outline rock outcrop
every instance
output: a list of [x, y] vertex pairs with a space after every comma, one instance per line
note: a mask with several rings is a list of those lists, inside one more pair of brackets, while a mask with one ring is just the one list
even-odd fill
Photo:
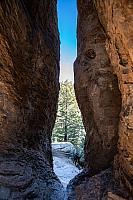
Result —
[[116, 153], [116, 149], [118, 140], [118, 129], [119, 115], [121, 107], [121, 97], [120, 92], [118, 88], [118, 82], [117, 77], [114, 73], [108, 54], [106, 50], [106, 41], [107, 37], [99, 21], [96, 10], [93, 4], [93, 1], [82, 1], [78, 0], [78, 9], [79, 13], [78, 18], [78, 56], [75, 62], [74, 70], [75, 72], [75, 89], [78, 103], [81, 110], [86, 131], [87, 135], [86, 136], [85, 153], [86, 165], [89, 165], [90, 168], [96, 170], [101, 170], [108, 167], [112, 161]]
[[121, 0], [111, 1], [109, 5], [105, 0], [101, 3], [96, 0], [95, 3], [98, 14], [100, 21], [103, 25], [105, 32], [107, 36], [106, 45], [106, 50], [109, 56], [110, 61], [114, 72], [117, 76], [122, 99], [122, 104], [120, 116], [119, 127], [119, 143], [118, 148], [119, 154], [115, 157], [115, 161], [114, 165], [115, 169], [115, 177], [119, 179], [133, 194], [133, 184], [132, 180], [133, 176], [133, 1], [129, 0]]
[[19, 0], [17, 1], [11, 0], [0, 1], [0, 199], [5, 200], [20, 199], [45, 199], [49, 200], [56, 199], [64, 199], [63, 189], [57, 177], [53, 172], [51, 146], [51, 135], [55, 120], [57, 106], [59, 87], [59, 40], [57, 24], [56, 0], [32, 0]]
[[62, 155], [69, 158], [73, 159], [73, 158], [76, 153], [76, 149], [72, 143], [68, 142], [54, 142], [56, 143], [52, 143], [52, 152], [53, 156], [58, 156], [56, 155], [60, 156], [58, 155], [62, 156]]
[[[110, 198], [107, 194], [113, 194], [113, 198], [117, 193], [120, 198], [130, 199], [132, 191], [133, 163], [133, 111], [133, 62], [132, 63], [133, 55], [133, 28], [133, 2], [129, 0], [113, 0], [109, 1], [89, 0], [78, 0], [78, 50], [78, 55], [74, 65], [75, 81], [75, 90], [78, 103], [81, 110], [86, 131], [85, 155], [86, 165], [86, 170], [93, 172], [86, 175], [92, 178], [88, 179], [84, 177], [84, 181], [76, 186], [75, 180], [71, 181], [75, 184], [75, 195], [80, 194], [84, 196], [84, 199], [105, 199]], [[113, 165], [113, 172], [109, 182], [103, 183], [109, 186], [106, 188], [102, 186], [103, 178], [99, 174], [100, 171], [106, 169]], [[89, 193], [85, 195], [86, 188], [91, 188], [92, 195]], [[97, 185], [100, 190], [99, 196], [95, 197]], [[98, 182], [93, 181], [93, 188], [90, 181], [92, 179], [97, 180]], [[77, 195], [77, 199], [81, 199]]]

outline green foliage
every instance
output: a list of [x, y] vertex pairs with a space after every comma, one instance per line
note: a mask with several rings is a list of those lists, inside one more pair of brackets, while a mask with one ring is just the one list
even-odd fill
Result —
[[67, 80], [66, 81], [61, 83], [59, 99], [58, 104], [58, 111], [55, 126], [53, 132], [53, 142], [59, 142], [68, 141], [80, 148], [83, 148], [84, 140], [85, 136], [85, 132], [81, 117], [81, 114], [79, 109], [77, 103], [75, 96], [74, 89], [72, 82], [71, 82]]

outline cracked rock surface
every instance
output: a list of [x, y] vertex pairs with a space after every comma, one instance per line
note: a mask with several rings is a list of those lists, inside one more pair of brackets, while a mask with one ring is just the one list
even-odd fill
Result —
[[[133, 2], [130, 0], [112, 0], [108, 1], [104, 0], [78, 0], [78, 29], [77, 33], [78, 47], [78, 55], [74, 64], [75, 84], [75, 90], [77, 99], [83, 118], [84, 125], [86, 130], [85, 155], [86, 165], [86, 169], [93, 172], [90, 176], [90, 180], [85, 180], [77, 186], [75, 182], [76, 177], [71, 184], [75, 195], [77, 199], [105, 199], [115, 198], [132, 199], [133, 193], [132, 176], [133, 178], [133, 94], [133, 28]], [[112, 170], [112, 174], [109, 182], [109, 187], [105, 188], [102, 184], [103, 180], [101, 175], [100, 177], [101, 170], [104, 170], [104, 178], [106, 175], [106, 171], [109, 166], [113, 166]], [[96, 198], [95, 193], [98, 184], [99, 189], [98, 190], [99, 194]], [[94, 179], [93, 187], [92, 188], [91, 179]], [[89, 187], [92, 190], [86, 194], [85, 190], [89, 191]], [[80, 180], [86, 175], [81, 175]], [[95, 180], [100, 181], [100, 185]], [[70, 197], [73, 193], [71, 189]], [[90, 196], [92, 192], [93, 196]], [[107, 184], [108, 181], [104, 183]]]
[[20, 199], [45, 199], [49, 200], [60, 199], [64, 199], [63, 187], [53, 171], [51, 147], [51, 135], [55, 120], [57, 105], [59, 86], [59, 82], [58, 78], [59, 74], [59, 39], [57, 25], [56, 0], [50, 0], [30, 1], [22, 0], [17, 1], [11, 0], [0, 1], [0, 199], [5, 200]]

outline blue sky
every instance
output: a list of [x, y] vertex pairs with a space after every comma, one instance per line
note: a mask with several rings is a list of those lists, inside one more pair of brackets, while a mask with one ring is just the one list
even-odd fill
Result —
[[58, 5], [57, 3], [58, 9], [58, 23], [60, 35], [61, 47], [61, 56], [60, 65], [61, 69], [60, 76], [60, 81], [63, 81], [67, 79], [73, 81], [73, 63], [76, 57], [76, 53], [77, 49], [76, 44], [76, 35], [77, 17], [77, 11], [76, 0], [58, 0]]

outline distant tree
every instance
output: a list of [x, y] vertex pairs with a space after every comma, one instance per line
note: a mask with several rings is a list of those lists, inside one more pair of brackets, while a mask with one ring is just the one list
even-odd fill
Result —
[[85, 134], [84, 126], [83, 125], [80, 110], [79, 110], [75, 96], [74, 89], [72, 82], [71, 82], [67, 80], [65, 82], [61, 82], [60, 95], [59, 93], [58, 109], [57, 116], [55, 126], [53, 132], [53, 141], [61, 142], [64, 141], [68, 141], [72, 143], [78, 147], [82, 147], [84, 142]]

